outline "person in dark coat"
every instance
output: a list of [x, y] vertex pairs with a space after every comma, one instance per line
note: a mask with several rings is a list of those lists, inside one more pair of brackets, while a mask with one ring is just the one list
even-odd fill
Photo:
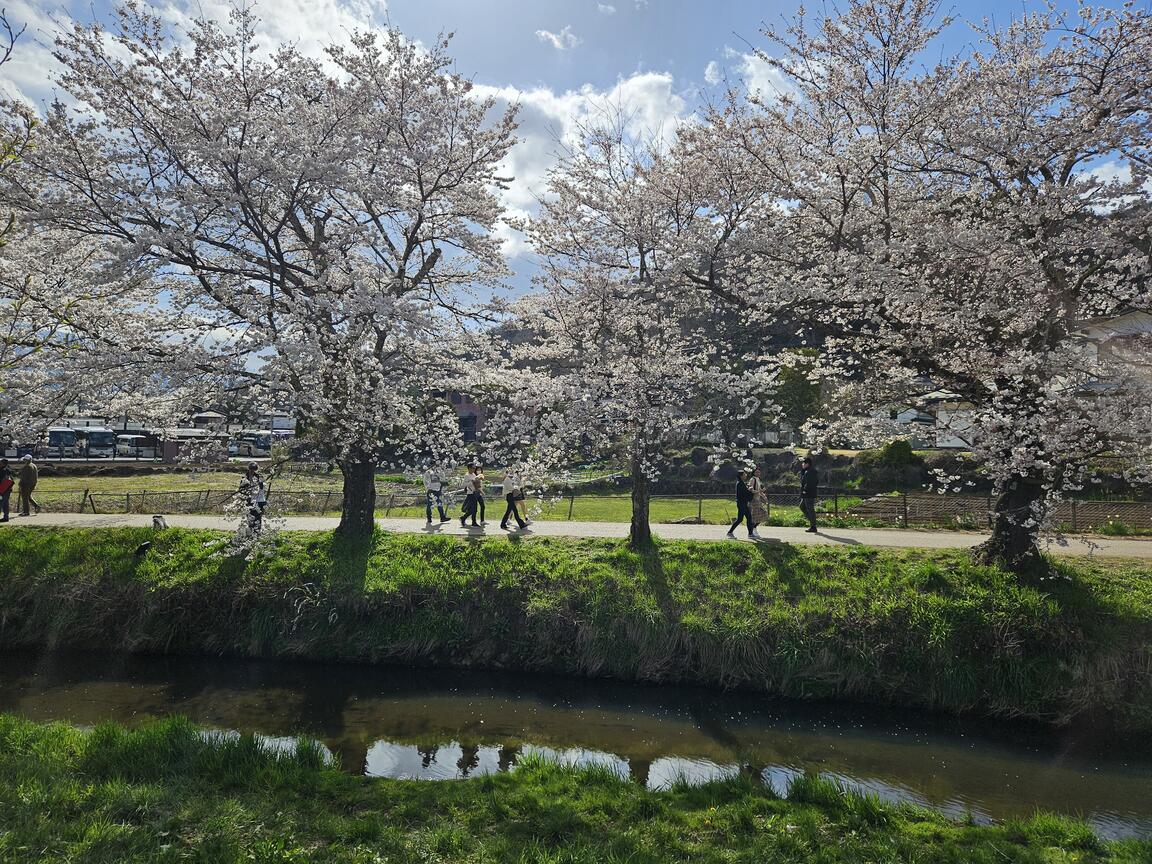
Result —
[[753, 537], [755, 525], [753, 521], [750, 508], [752, 495], [747, 482], [749, 474], [746, 470], [739, 471], [736, 489], [736, 499], [737, 517], [731, 526], [726, 536], [734, 539], [736, 529], [742, 522], [746, 522], [749, 537]]
[[806, 456], [801, 460], [800, 477], [801, 500], [800, 509], [809, 522], [808, 533], [818, 533], [816, 521], [816, 501], [818, 492], [819, 476], [812, 459]]

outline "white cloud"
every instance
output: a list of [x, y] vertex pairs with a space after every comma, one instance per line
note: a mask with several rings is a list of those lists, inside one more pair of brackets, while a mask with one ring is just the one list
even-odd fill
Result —
[[614, 15], [617, 11], [614, 5], [603, 3], [597, 3], [598, 12], [608, 15]]
[[[303, 53], [316, 59], [326, 59], [325, 48], [332, 43], [345, 44], [351, 32], [386, 24], [387, 0], [277, 0], [271, 2], [254, 3], [255, 14], [260, 20], [257, 36], [262, 48], [273, 48], [282, 44], [291, 44]], [[225, 24], [235, 4], [232, 0], [174, 0], [158, 10], [166, 20], [184, 30], [189, 28], [193, 19], [201, 15]]]
[[573, 48], [580, 44], [582, 40], [573, 33], [570, 25], [566, 25], [558, 34], [547, 30], [538, 30], [534, 33], [540, 41], [549, 43], [556, 49], [562, 51]]
[[[638, 136], [654, 136], [669, 142], [675, 131], [691, 117], [687, 101], [673, 89], [673, 75], [665, 72], [642, 72], [620, 80], [611, 88], [602, 91], [590, 85], [559, 93], [544, 87], [523, 91], [510, 87], [500, 88], [477, 84], [475, 90], [479, 97], [495, 96], [502, 105], [512, 103], [519, 104], [519, 142], [509, 153], [501, 172], [514, 178], [509, 189], [501, 194], [508, 214], [522, 218], [531, 216], [535, 212], [538, 199], [546, 193], [548, 172], [556, 164], [558, 150], [575, 140], [580, 124], [593, 123], [607, 111], [618, 112], [628, 119], [628, 133]], [[505, 256], [514, 257], [527, 250], [522, 236], [505, 225], [497, 233], [503, 242]]]
[[790, 85], [782, 74], [759, 55], [752, 53], [744, 53], [740, 55], [740, 61], [737, 70], [749, 91], [753, 95], [758, 95], [763, 99], [773, 99], [791, 89]]
[[713, 60], [708, 63], [705, 69], [704, 74], [705, 81], [711, 85], [718, 84], [722, 79], [722, 74], [718, 63]]
[[[262, 49], [272, 49], [284, 43], [292, 44], [312, 58], [326, 60], [325, 47], [332, 43], [345, 43], [352, 31], [385, 24], [386, 0], [264, 0], [254, 6], [259, 22], [257, 41]], [[53, 0], [8, 0], [5, 4], [9, 20], [17, 27], [28, 25], [10, 61], [0, 68], [0, 91], [35, 104], [53, 98], [52, 79], [60, 67], [51, 54], [51, 47], [58, 33], [71, 27], [73, 22], [63, 10], [63, 5]], [[208, 18], [226, 24], [234, 4], [232, 0], [170, 0], [165, 4], [155, 3], [150, 9], [173, 27], [177, 39], [181, 39], [201, 12]], [[91, 12], [85, 11], [76, 18], [81, 23], [92, 23]]]
[[4, 95], [35, 105], [53, 98], [51, 79], [59, 69], [59, 65], [51, 53], [51, 46], [58, 31], [71, 25], [71, 21], [57, 10], [50, 12], [27, 0], [10, 1], [6, 6], [6, 16], [15, 29], [26, 28], [17, 40], [11, 59], [0, 68], [0, 91]]

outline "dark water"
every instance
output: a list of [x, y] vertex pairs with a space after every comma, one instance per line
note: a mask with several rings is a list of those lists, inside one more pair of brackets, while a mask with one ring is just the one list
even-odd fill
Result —
[[85, 725], [111, 720], [129, 724], [178, 712], [209, 728], [259, 733], [275, 743], [306, 735], [322, 742], [348, 770], [380, 776], [441, 780], [512, 769], [523, 754], [542, 751], [578, 763], [602, 763], [655, 789], [682, 777], [698, 782], [743, 771], [782, 791], [795, 773], [811, 770], [890, 799], [932, 806], [957, 817], [971, 811], [980, 821], [1029, 814], [1038, 808], [1084, 817], [1104, 837], [1152, 837], [1152, 746], [1119, 742], [1090, 730], [1055, 730], [1029, 725], [989, 723], [921, 713], [791, 701], [670, 686], [645, 686], [512, 674], [158, 657], [1, 654], [0, 659], [0, 711]]

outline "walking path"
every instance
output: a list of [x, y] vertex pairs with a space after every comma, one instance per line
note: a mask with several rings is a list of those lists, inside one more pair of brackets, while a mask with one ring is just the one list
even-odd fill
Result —
[[[806, 533], [802, 528], [762, 526], [759, 530], [764, 543], [781, 542], [794, 544], [942, 549], [968, 548], [986, 539], [987, 535], [975, 532], [919, 531], [888, 529], [823, 529], [817, 534]], [[428, 526], [423, 519], [377, 519], [378, 527], [393, 532], [472, 536], [546, 536], [592, 538], [622, 538], [628, 536], [628, 523], [549, 521], [533, 522], [526, 531], [504, 532], [495, 521], [482, 528], [461, 528], [457, 520]], [[151, 515], [139, 515], [47, 513], [29, 517], [13, 517], [11, 522], [0, 526], [0, 531], [28, 526], [57, 527], [149, 527], [152, 523]], [[1065, 546], [1050, 544], [1049, 550], [1055, 554], [1078, 556], [1093, 554], [1103, 556], [1152, 559], [1152, 540], [1096, 537], [1080, 539], [1071, 536]], [[704, 541], [725, 541], [725, 527], [717, 525], [678, 524], [653, 524], [652, 530], [659, 538]], [[213, 515], [166, 515], [167, 524], [178, 527], [230, 530], [236, 526], [236, 521]], [[293, 516], [275, 520], [275, 524], [289, 530], [323, 531], [335, 528], [338, 521], [335, 517]]]

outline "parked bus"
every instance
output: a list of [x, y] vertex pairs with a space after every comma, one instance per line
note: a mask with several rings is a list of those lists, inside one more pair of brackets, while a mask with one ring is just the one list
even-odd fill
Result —
[[121, 434], [116, 437], [116, 456], [123, 458], [150, 459], [160, 458], [160, 445], [156, 436], [148, 434]]
[[45, 456], [49, 458], [74, 458], [77, 454], [77, 437], [74, 429], [66, 427], [52, 427], [47, 430], [47, 439]]
[[111, 458], [115, 456], [117, 434], [111, 429], [100, 427], [83, 427], [74, 430], [79, 455], [89, 459], [96, 458]]

